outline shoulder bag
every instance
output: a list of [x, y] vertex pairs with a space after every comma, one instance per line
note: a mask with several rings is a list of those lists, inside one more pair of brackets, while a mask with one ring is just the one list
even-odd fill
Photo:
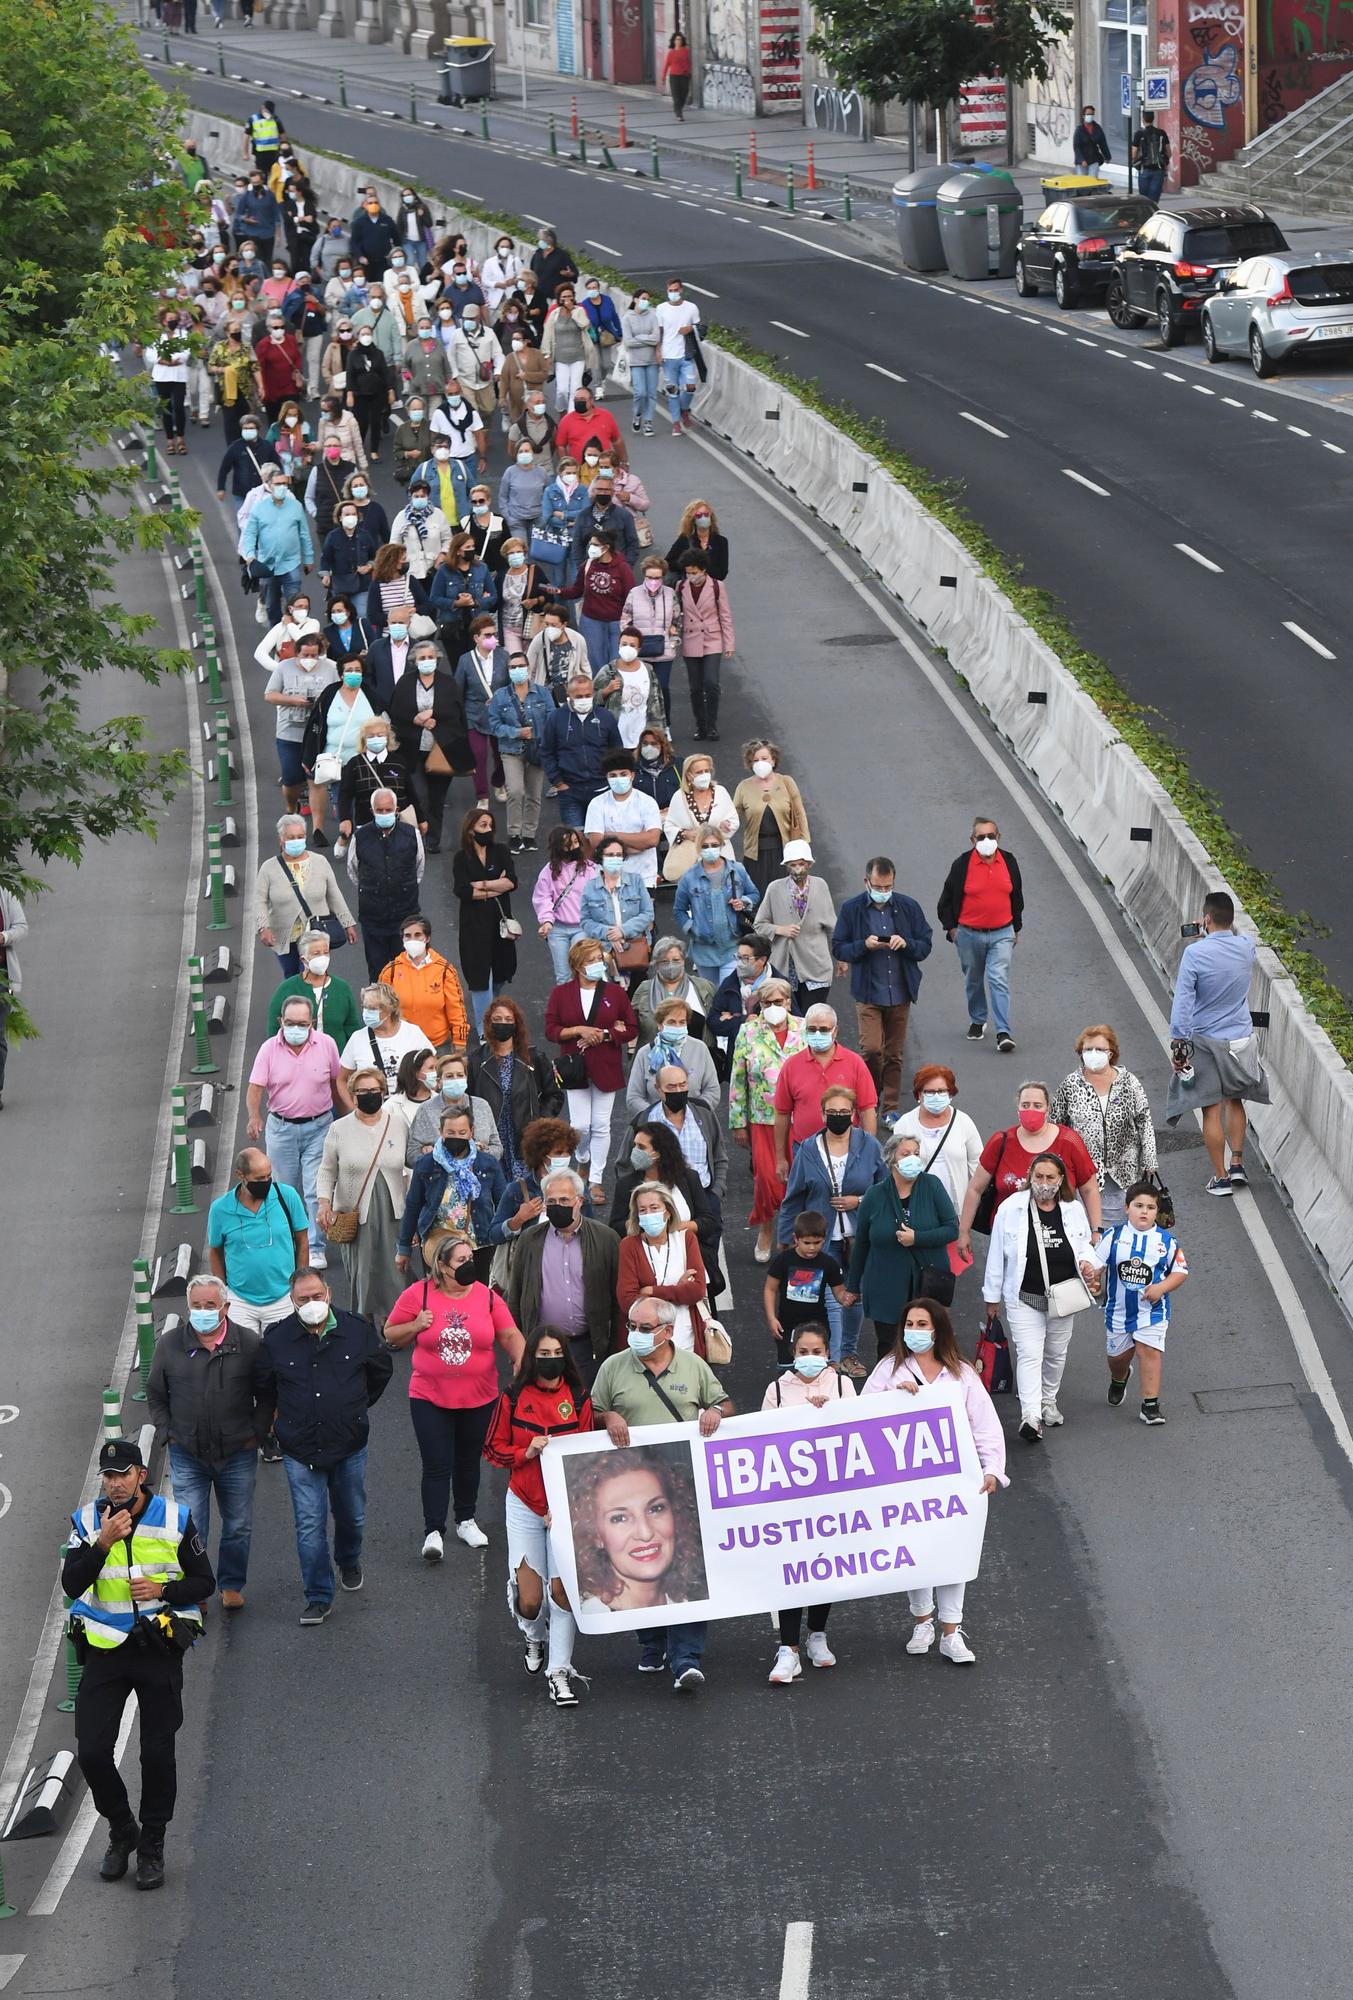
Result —
[[[489, 1286], [505, 1295], [510, 1278], [513, 1255], [524, 1231], [514, 1236], [509, 1234], [507, 1240], [495, 1246], [489, 1274]], [[524, 1180], [517, 1180], [512, 1184], [523, 1202], [529, 1198]]]
[[347, 941], [346, 929], [337, 915], [330, 913], [316, 920], [292, 872], [286, 867], [284, 862], [278, 862], [303, 912], [308, 929], [322, 931], [327, 935], [332, 949], [341, 948]]
[[998, 1201], [997, 1182], [1006, 1154], [1008, 1134], [1002, 1134], [1002, 1144], [1000, 1153], [989, 1183], [979, 1200], [971, 1226], [974, 1231], [990, 1235]]
[[356, 704], [354, 703], [344, 727], [337, 752], [322, 751], [317, 755], [312, 775], [315, 785], [325, 785], [340, 782], [345, 757], [344, 753]]
[[499, 909], [498, 933], [501, 940], [514, 941], [521, 938], [523, 934], [523, 927], [520, 921], [511, 916], [507, 909], [501, 894], [494, 899]]
[[[571, 1045], [561, 1042], [559, 1055], [554, 1059], [554, 1069], [559, 1088], [563, 1091], [581, 1091], [589, 1088], [590, 1080], [583, 1046], [575, 1040]], [[586, 1021], [579, 1025], [590, 1025]]]
[[1047, 1301], [1048, 1317], [1068, 1317], [1093, 1306], [1094, 1300], [1078, 1271], [1071, 1279], [1061, 1280], [1055, 1285], [1050, 1282], [1042, 1227], [1031, 1196], [1030, 1201], [1030, 1212]]
[[[947, 1308], [953, 1304], [957, 1276], [947, 1264], [943, 1266], [926, 1265], [920, 1273], [920, 1296], [928, 1297]], [[924, 1167], [926, 1173], [931, 1172], [953, 1129], [956, 1119], [956, 1111], [951, 1111], [950, 1119]]]
[[390, 1122], [388, 1113], [360, 1188], [357, 1201], [353, 1208], [335, 1211], [324, 1233], [328, 1241], [341, 1245], [353, 1242], [358, 1232], [361, 1207], [381, 1154]]

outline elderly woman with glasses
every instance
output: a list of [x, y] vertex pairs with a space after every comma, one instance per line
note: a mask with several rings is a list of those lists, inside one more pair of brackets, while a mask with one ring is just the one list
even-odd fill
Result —
[[299, 944], [303, 936], [325, 917], [335, 917], [345, 928], [349, 942], [356, 940], [355, 920], [326, 857], [307, 850], [305, 821], [300, 815], [284, 814], [277, 822], [278, 851], [263, 861], [256, 879], [256, 928], [259, 941], [275, 952], [284, 979], [296, 978], [301, 972]]
[[774, 1092], [784, 1060], [807, 1046], [803, 1024], [791, 1016], [792, 993], [789, 981], [770, 977], [760, 988], [734, 1042], [729, 1085], [729, 1130], [734, 1143], [749, 1151], [754, 1190], [753, 1208], [747, 1220], [759, 1230], [753, 1252], [757, 1263], [767, 1263], [771, 1256], [776, 1219], [785, 1196], [785, 1181], [776, 1168]]

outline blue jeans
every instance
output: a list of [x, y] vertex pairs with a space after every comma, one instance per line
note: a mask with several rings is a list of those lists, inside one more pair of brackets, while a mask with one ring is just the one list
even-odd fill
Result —
[[640, 1629], [636, 1633], [642, 1661], [648, 1665], [658, 1665], [665, 1650], [670, 1669], [675, 1677], [690, 1667], [699, 1667], [707, 1637], [707, 1625], [703, 1622], [692, 1622], [669, 1627]]
[[277, 952], [276, 955], [281, 973], [283, 979], [299, 976], [301, 969], [298, 946], [292, 945], [284, 952]]
[[[361, 1562], [366, 1499], [365, 1477], [368, 1447], [364, 1447], [329, 1468], [312, 1469], [287, 1454], [283, 1460], [290, 1489], [295, 1520], [297, 1547], [306, 1601], [330, 1604], [335, 1596], [335, 1562], [340, 1570]], [[334, 1523], [334, 1548], [331, 1562], [328, 1543], [328, 1517], [331, 1509]]]
[[652, 423], [656, 408], [659, 372], [657, 362], [646, 364], [631, 364], [631, 378], [635, 418]]
[[169, 1448], [169, 1460], [176, 1500], [190, 1509], [195, 1529], [205, 1545], [209, 1537], [211, 1501], [214, 1492], [220, 1507], [220, 1539], [216, 1563], [217, 1583], [219, 1590], [244, 1590], [251, 1539], [252, 1518], [258, 1457], [255, 1446], [239, 1451], [214, 1468], [207, 1465], [171, 1441]]
[[572, 944], [582, 933], [581, 925], [568, 925], [557, 922], [552, 926], [546, 941], [550, 952], [556, 983], [565, 983], [573, 976], [568, 965], [568, 951]]
[[264, 1138], [265, 1148], [278, 1178], [302, 1196], [309, 1220], [310, 1252], [323, 1251], [325, 1239], [317, 1224], [317, 1176], [327, 1132], [333, 1121], [333, 1112], [326, 1112], [303, 1124], [292, 1124], [270, 1113], [266, 1121]]
[[693, 394], [698, 382], [698, 374], [694, 361], [684, 360], [663, 361], [664, 382], [671, 421], [676, 424], [681, 414], [689, 411]]
[[579, 630], [586, 643], [590, 666], [594, 675], [615, 659], [619, 639], [620, 625], [618, 621], [601, 621], [580, 615]]
[[495, 996], [496, 989], [492, 981], [487, 989], [479, 990], [471, 990], [469, 994], [470, 1007], [477, 1036], [482, 1039], [485, 1015]]
[[1159, 168], [1140, 167], [1138, 177], [1139, 193], [1148, 200], [1158, 202], [1164, 185], [1164, 170]]
[[961, 925], [956, 930], [955, 939], [965, 980], [969, 1020], [976, 1025], [985, 1025], [988, 1011], [988, 997], [997, 1035], [1009, 1033], [1009, 972], [1015, 936], [1012, 926], [992, 931], [971, 930]]
[[304, 580], [303, 570], [298, 568], [278, 575], [269, 576], [260, 586], [264, 592], [268, 618], [273, 625], [281, 621], [285, 602], [302, 590]]
[[826, 1313], [830, 1334], [830, 1357], [834, 1364], [849, 1359], [856, 1354], [859, 1336], [863, 1321], [863, 1305], [859, 1302], [849, 1307], [842, 1307], [829, 1289], [825, 1301]]
[[570, 785], [570, 789], [556, 797], [561, 825], [576, 829], [583, 829], [587, 808], [594, 794], [589, 792], [585, 795], [575, 785]]

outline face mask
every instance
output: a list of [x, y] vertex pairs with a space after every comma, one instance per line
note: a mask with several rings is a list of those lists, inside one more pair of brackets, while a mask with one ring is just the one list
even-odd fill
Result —
[[612, 772], [607, 775], [608, 786], [614, 795], [621, 796], [628, 792], [632, 785], [632, 779], [629, 773], [623, 772]]
[[976, 851], [982, 857], [988, 859], [996, 853], [998, 845], [996, 838], [984, 837], [975, 842]]
[[543, 418], [545, 414], [545, 407], [543, 403], [533, 403], [528, 406], [528, 414], [535, 418]]
[[577, 698], [570, 701], [570, 706], [577, 715], [584, 716], [590, 714], [594, 706], [592, 697]]
[[483, 652], [490, 653], [495, 650], [498, 643], [496, 633], [488, 630], [477, 635], [476, 640], [477, 647]]
[[684, 1112], [687, 1107], [689, 1096], [689, 1092], [685, 1090], [671, 1091], [664, 1094], [663, 1102], [668, 1111], [677, 1114]]
[[245, 1181], [244, 1185], [249, 1195], [256, 1200], [262, 1200], [266, 1198], [272, 1186], [271, 1177], [267, 1178], [252, 1178]]
[[659, 762], [662, 754], [660, 746], [650, 743], [640, 745], [640, 753], [642, 760], [648, 763], [654, 763]]
[[351, 343], [354, 337], [352, 330], [339, 330], [338, 338], [341, 343]]
[[457, 1077], [444, 1078], [441, 1084], [441, 1093], [445, 1098], [454, 1100], [462, 1098], [468, 1094], [468, 1084], [466, 1079]]
[[595, 982], [601, 980], [604, 976], [604, 960], [590, 961], [582, 969], [582, 975], [584, 979]]
[[381, 762], [385, 761], [388, 748], [386, 740], [382, 737], [368, 738], [365, 748], [365, 754], [372, 761]]
[[383, 830], [388, 830], [396, 824], [396, 814], [392, 812], [373, 812], [373, 820], [377, 827]]
[[297, 1306], [296, 1311], [303, 1324], [312, 1327], [323, 1325], [329, 1316], [329, 1306], [327, 1301], [322, 1299], [305, 1300]]
[[348, 533], [354, 532], [358, 522], [358, 517], [355, 512], [350, 514], [346, 514], [341, 517], [341, 524]]
[[923, 1093], [921, 1102], [926, 1112], [933, 1114], [940, 1114], [950, 1109], [951, 1099], [950, 1094], [945, 1091], [929, 1091]]
[[454, 285], [458, 288], [468, 288], [468, 276], [463, 273], [459, 273], [454, 276], [453, 281]]
[[359, 343], [365, 347], [370, 347], [373, 343], [374, 336], [370, 331], [364, 330], [359, 336]]
[[632, 644], [621, 644], [618, 649], [618, 656], [622, 661], [631, 662], [638, 658], [639, 648]]
[[[490, 509], [488, 501], [476, 501], [472, 503], [472, 513], [476, 516], [480, 517], [489, 515]], [[453, 407], [457, 406], [453, 403]]]
[[783, 1026], [788, 1017], [788, 1009], [782, 1005], [773, 1004], [763, 1007], [761, 1011], [763, 1020], [773, 1027]]
[[914, 1354], [928, 1353], [934, 1346], [934, 1334], [928, 1329], [907, 1327], [904, 1331], [903, 1338], [907, 1349]]
[[599, 454], [595, 453], [585, 453], [585, 463], [591, 467], [596, 467], [599, 463]]
[[600, 296], [600, 289], [599, 285], [589, 284], [586, 288], [587, 295], [590, 299], [597, 300]]
[[1087, 1049], [1081, 1053], [1082, 1064], [1088, 1073], [1101, 1073], [1109, 1067], [1110, 1059], [1109, 1053], [1103, 1050]]
[[651, 1356], [656, 1344], [655, 1334], [651, 1331], [630, 1330], [627, 1336], [627, 1344], [634, 1353], [641, 1357]]
[[547, 1220], [557, 1231], [564, 1231], [571, 1227], [574, 1221], [574, 1212], [571, 1204], [556, 1202], [547, 1202], [545, 1211]]
[[350, 266], [340, 266], [338, 273], [339, 277], [344, 280], [350, 279], [352, 275], [352, 271]]
[[[513, 552], [507, 557], [508, 567], [514, 570], [524, 568], [526, 561], [525, 554], [518, 552]], [[526, 463], [530, 463], [529, 459]]]
[[430, 323], [420, 323], [417, 330], [419, 338], [424, 341], [431, 341], [433, 330]]
[[1060, 1194], [1060, 1188], [1050, 1184], [1033, 1184], [1032, 1189], [1035, 1200], [1043, 1206], [1051, 1206], [1055, 1204]]
[[420, 423], [424, 415], [424, 408], [420, 405], [411, 405], [409, 409], [409, 416], [411, 421], [415, 424]]
[[662, 586], [664, 577], [660, 574], [650, 574], [645, 576], [644, 581], [646, 589], [652, 593], [656, 593]]
[[697, 514], [693, 517], [695, 526], [702, 529], [709, 528], [712, 523], [712, 516], [707, 513]]
[[322, 978], [327, 975], [330, 963], [330, 955], [326, 953], [319, 953], [311, 957], [307, 963], [307, 971], [314, 976]]
[[541, 1385], [548, 1388], [558, 1384], [562, 1380], [563, 1372], [562, 1362], [554, 1357], [538, 1357], [534, 1369], [535, 1380]]
[[814, 1354], [804, 1354], [795, 1356], [794, 1369], [798, 1375], [807, 1380], [815, 1380], [829, 1365], [828, 1357]]
[[650, 308], [651, 300], [647, 296], [636, 298], [636, 309], [642, 312], [646, 312]]
[[673, 304], [680, 303], [682, 295], [680, 289], [669, 289], [667, 295], [668, 301]]
[[403, 940], [404, 950], [411, 959], [417, 961], [422, 959], [426, 954], [429, 948], [427, 940], [419, 935], [412, 935]]
[[[396, 254], [391, 257], [391, 268], [399, 270], [404, 268], [405, 260], [402, 255]], [[406, 201], [411, 200], [407, 196]]]
[[753, 761], [752, 769], [753, 774], [762, 779], [770, 777], [773, 773], [774, 767], [772, 760], [768, 758], [759, 758]]
[[667, 1217], [665, 1212], [641, 1212], [637, 1218], [642, 1232], [651, 1238], [655, 1238], [663, 1234], [667, 1226]]
[[345, 670], [343, 677], [344, 685], [351, 689], [357, 689], [361, 687], [362, 681], [362, 674], [360, 670]]
[[1047, 1122], [1047, 1113], [1045, 1109], [1031, 1108], [1020, 1108], [1018, 1112], [1018, 1120], [1021, 1127], [1028, 1132], [1039, 1132]]
[[373, 1114], [379, 1111], [385, 1102], [385, 1093], [371, 1088], [355, 1093], [354, 1099], [357, 1109], [366, 1114]]
[[284, 853], [291, 858], [295, 858], [304, 853], [306, 844], [304, 838], [294, 838], [284, 841]]
[[[514, 337], [511, 343], [514, 352], [519, 352], [523, 350], [527, 344], [524, 338]], [[512, 319], [516, 315], [509, 315], [508, 317]], [[519, 458], [519, 463], [522, 462]]]
[[736, 971], [739, 981], [745, 985], [754, 985], [762, 975], [758, 973], [755, 964], [738, 960], [736, 964]]
[[466, 330], [471, 333], [477, 332], [479, 325], [479, 315], [466, 310], [463, 316], [463, 322]]
[[[468, 1288], [474, 1281], [474, 1262], [472, 1257], [463, 1259], [453, 1266], [449, 1265], [443, 1266], [441, 1276], [458, 1288]], [[468, 1142], [461, 1143], [468, 1149]]]
[[[404, 643], [408, 636], [408, 626], [401, 622], [392, 622], [388, 628], [391, 639], [396, 643]], [[416, 507], [410, 511], [418, 511]]]
[[659, 1031], [660, 1038], [672, 1046], [678, 1046], [687, 1038], [688, 1030], [687, 1025], [669, 1022], [663, 1025]]
[[257, 439], [258, 433], [256, 428], [242, 428], [241, 435], [246, 442], [252, 442]]
[[447, 322], [451, 321], [454, 317], [453, 310], [449, 307], [439, 308], [439, 317], [442, 321]]
[[470, 1141], [463, 1137], [445, 1139], [443, 1143], [451, 1155], [458, 1158], [465, 1157], [471, 1149]]
[[522, 686], [526, 684], [529, 677], [529, 669], [522, 667], [511, 667], [509, 671], [509, 679], [514, 686]]
[[825, 1123], [827, 1130], [837, 1135], [843, 1134], [849, 1130], [853, 1122], [853, 1114], [847, 1111], [834, 1111], [825, 1114]]
[[722, 849], [713, 845], [702, 849], [702, 861], [704, 866], [711, 868], [722, 861]]
[[304, 1046], [309, 1037], [311, 1031], [307, 1025], [287, 1023], [282, 1028], [283, 1037], [287, 1044], [294, 1047]]
[[594, 544], [590, 544], [588, 548], [588, 556], [591, 561], [600, 561], [606, 553], [600, 545]]
[[352, 490], [354, 498], [358, 500], [363, 500], [368, 497], [369, 487], [364, 483], [354, 483]]
[[701, 771], [693, 775], [690, 782], [693, 789], [701, 791], [710, 789], [713, 783], [712, 774], [707, 771]]
[[833, 1036], [831, 1031], [813, 1030], [806, 1032], [806, 1038], [809, 1048], [817, 1053], [827, 1052], [833, 1046]]
[[903, 1179], [914, 1180], [923, 1172], [923, 1165], [919, 1155], [906, 1155], [896, 1161], [896, 1170]]
[[449, 446], [441, 446], [439, 447], [434, 447], [434, 458], [440, 462], [448, 462], [451, 454]]

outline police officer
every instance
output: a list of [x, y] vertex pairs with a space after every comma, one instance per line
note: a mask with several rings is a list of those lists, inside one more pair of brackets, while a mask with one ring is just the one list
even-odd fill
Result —
[[283, 131], [276, 114], [275, 101], [264, 99], [261, 109], [247, 120], [245, 128], [246, 142], [252, 149], [255, 164], [263, 174], [266, 181], [279, 155]]
[[[165, 1880], [163, 1843], [177, 1795], [174, 1738], [182, 1720], [183, 1655], [202, 1631], [201, 1605], [216, 1588], [212, 1567], [186, 1507], [153, 1494], [145, 1481], [145, 1465], [138, 1444], [125, 1439], [107, 1440], [99, 1452], [102, 1498], [76, 1512], [62, 1567], [62, 1587], [71, 1600], [76, 1649], [84, 1667], [75, 1710], [78, 1759], [97, 1809], [110, 1823], [110, 1841], [100, 1867], [101, 1878], [111, 1882], [125, 1876], [133, 1847], [137, 1850], [136, 1882], [139, 1889], [157, 1889]], [[141, 1822], [139, 1829], [116, 1763], [116, 1743], [126, 1700], [134, 1692], [139, 1708], [142, 1777]]]

